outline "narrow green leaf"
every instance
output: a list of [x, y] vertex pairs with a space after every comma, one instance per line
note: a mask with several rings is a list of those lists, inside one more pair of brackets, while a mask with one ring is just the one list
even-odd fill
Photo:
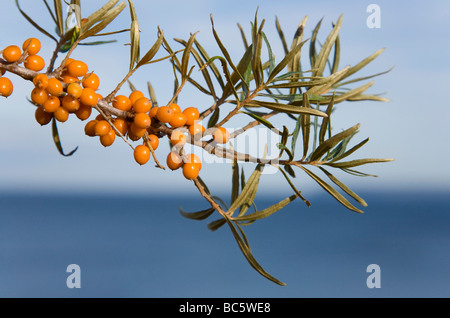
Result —
[[[332, 74], [338, 71], [340, 59], [340, 39], [339, 34], [336, 38], [335, 44], [334, 47], [334, 52], [333, 63], [330, 71], [331, 73]], [[334, 27], [335, 27], [334, 23], [333, 26]]]
[[245, 33], [242, 27], [239, 23], [237, 23], [238, 29], [239, 27], [240, 32], [243, 42], [245, 49], [247, 49], [249, 45], [248, 44], [245, 34]]
[[246, 215], [233, 218], [231, 218], [231, 220], [236, 221], [253, 221], [262, 219], [272, 215], [273, 214], [279, 211], [295, 200], [298, 196], [297, 195], [293, 195], [263, 210], [258, 211], [258, 212]]
[[315, 70], [313, 74], [315, 76], [320, 76], [322, 75], [330, 54], [332, 47], [333, 47], [341, 27], [343, 18], [343, 15], [341, 15], [335, 25], [333, 29], [330, 33], [322, 46], [317, 58], [313, 67]]
[[[309, 148], [310, 134], [310, 125], [311, 127], [310, 115], [306, 114], [301, 114], [302, 120], [302, 124], [303, 146], [303, 157], [302, 161], [307, 156]], [[303, 102], [303, 108], [307, 109], [311, 109], [310, 103], [309, 101], [308, 94], [304, 93]]]
[[287, 55], [289, 51], [288, 48], [284, 34], [284, 32], [283, 32], [278, 18], [276, 15], [276, 28], [282, 43], [283, 48], [285, 53], [285, 55]]
[[325, 135], [330, 124], [331, 113], [333, 109], [334, 105], [334, 100], [335, 96], [334, 94], [327, 108], [325, 113], [329, 116], [328, 117], [324, 117], [322, 121], [321, 127], [319, 133], [319, 144], [321, 144], [323, 143], [325, 139]]
[[257, 101], [258, 100], [253, 100], [247, 104], [247, 107], [263, 107], [281, 112], [295, 114], [308, 114], [316, 116], [324, 117], [328, 116], [325, 113], [311, 108], [300, 107], [277, 103]]
[[[222, 89], [225, 85], [222, 78], [220, 74], [220, 72], [216, 65], [213, 62], [207, 65], [211, 68], [211, 69], [217, 80]], [[197, 40], [194, 40], [194, 43], [204, 60], [204, 62], [206, 62], [210, 61], [211, 58], [210, 57], [206, 51], [200, 44]]]
[[311, 66], [314, 70], [315, 67], [317, 55], [316, 48], [316, 43], [319, 30], [320, 29], [323, 18], [316, 24], [316, 25], [313, 31], [311, 39], [309, 54]]
[[63, 19], [62, 8], [62, 1], [60, 0], [54, 0], [54, 6], [56, 14], [57, 26], [59, 33], [61, 36], [64, 35]]
[[44, 3], [52, 19], [58, 27], [58, 23], [56, 18], [50, 6], [47, 1], [48, 0], [43, 0]]
[[377, 175], [373, 175], [364, 173], [353, 169], [343, 168], [341, 170], [349, 174], [359, 177], [378, 177]]
[[209, 128], [214, 127], [217, 123], [219, 119], [220, 113], [220, 108], [216, 108], [212, 115], [211, 116], [208, 122], [208, 123], [207, 127]]
[[155, 92], [153, 87], [150, 82], [147, 82], [148, 89], [149, 93], [150, 99], [152, 102], [152, 107], [158, 107], [158, 104]]
[[295, 192], [296, 196], [300, 197], [305, 203], [309, 208], [311, 205], [311, 203], [302, 196], [300, 191], [298, 190], [290, 179], [288, 175], [278, 166], [277, 168], [280, 170], [288, 183], [293, 191]]
[[58, 41], [54, 36], [49, 33], [44, 29], [41, 27], [33, 20], [20, 8], [19, 1], [17, 0], [15, 0], [16, 4], [17, 7], [19, 11], [29, 23], [33, 25], [35, 28], [45, 35], [52, 39], [56, 42], [58, 42]]
[[242, 166], [241, 173], [241, 191], [243, 190], [246, 184], [246, 180], [244, 170], [244, 169]]
[[237, 160], [233, 160], [232, 167], [232, 182], [231, 201], [231, 205], [235, 201], [239, 194], [239, 166]]
[[196, 212], [184, 212], [182, 209], [182, 207], [180, 207], [180, 214], [186, 218], [194, 220], [203, 220], [209, 217], [215, 210], [214, 208], [210, 208], [202, 211]]
[[349, 150], [344, 153], [340, 155], [335, 156], [330, 162], [334, 162], [340, 160], [341, 160], [349, 156], [360, 148], [364, 145], [369, 141], [369, 138], [366, 139], [355, 146]]
[[223, 99], [229, 96], [230, 92], [236, 83], [240, 80], [244, 85], [244, 87], [248, 95], [249, 88], [246, 81], [243, 76], [248, 68], [252, 60], [252, 51], [253, 45], [250, 45], [250, 46], [246, 51], [241, 59], [238, 64], [235, 71], [230, 75], [230, 81], [228, 81], [223, 89], [223, 93], [222, 98]]
[[253, 36], [253, 46], [252, 65], [252, 69], [256, 87], [259, 87], [263, 81], [263, 77], [261, 57], [262, 45], [263, 39], [262, 32], [262, 28], [264, 24], [264, 19], [258, 31], [257, 26], [256, 15], [255, 17], [255, 22]]
[[139, 60], [140, 42], [139, 25], [137, 20], [133, 20], [131, 23], [130, 34], [131, 45], [130, 46], [130, 63], [129, 70], [131, 71]]
[[367, 207], [368, 206], [365, 200], [364, 200], [359, 196], [355, 193], [347, 186], [340, 181], [334, 176], [325, 169], [323, 167], [319, 167], [327, 176], [330, 180], [338, 186], [349, 195], [354, 199], [360, 204], [365, 207]]
[[[80, 41], [97, 34], [108, 26], [125, 8], [126, 6], [127, 5], [123, 2], [117, 6], [106, 12], [99, 23], [95, 25], [91, 28], [86, 30], [80, 34]], [[83, 26], [82, 30], [90, 23], [88, 22]]]
[[161, 32], [158, 38], [151, 48], [150, 49], [140, 60], [137, 64], [136, 67], [138, 68], [151, 61], [156, 54], [159, 50], [163, 42], [164, 38], [164, 31], [161, 31]]
[[351, 84], [359, 81], [363, 81], [369, 79], [386, 74], [393, 70], [394, 68], [395, 67], [391, 67], [391, 68], [386, 71], [385, 71], [368, 76], [364, 77], [358, 78], [344, 82], [341, 83], [341, 82], [334, 86], [336, 88], [341, 87], [345, 85]]
[[342, 78], [344, 79], [354, 74], [363, 68], [379, 56], [385, 49], [385, 48], [377, 50], [375, 53], [374, 53], [360, 62], [354, 66], [350, 68], [349, 72], [346, 73], [345, 77]]
[[250, 265], [259, 273], [264, 277], [273, 282], [279, 285], [284, 286], [285, 286], [285, 284], [266, 272], [256, 260], [252, 254], [248, 244], [245, 243], [239, 234], [236, 230], [233, 223], [227, 217], [226, 221], [229, 226], [236, 241], [244, 256]]
[[195, 39], [195, 37], [198, 32], [197, 32], [193, 34], [192, 34], [186, 44], [185, 49], [182, 56], [181, 63], [181, 72], [182, 80], [184, 80], [188, 77], [189, 61], [192, 46]]
[[281, 151], [279, 156], [281, 157], [282, 153], [285, 151], [288, 155], [289, 157], [289, 161], [293, 161], [294, 159], [294, 157], [291, 151], [287, 146], [282, 143], [277, 143], [277, 146]]
[[120, 1], [118, 0], [110, 0], [104, 5], [99, 9], [90, 15], [88, 16], [86, 21], [83, 25], [81, 29], [81, 33], [83, 33], [89, 29], [95, 24], [104, 19], [105, 14], [106, 14]]
[[277, 132], [280, 136], [282, 134], [280, 131], [267, 120], [251, 112], [241, 111], [239, 111], [239, 113], [243, 113], [248, 115], [265, 126], [273, 131]]
[[291, 177], [296, 178], [296, 176], [295, 172], [291, 166], [292, 165], [284, 165], [284, 169]]
[[67, 154], [65, 154], [61, 144], [61, 140], [59, 134], [56, 121], [53, 117], [52, 122], [52, 133], [54, 142], [57, 148], [61, 155], [65, 157], [69, 157], [73, 155], [78, 149], [78, 147], [77, 147], [73, 150]]
[[296, 121], [296, 125], [293, 134], [291, 144], [292, 153], [295, 157], [295, 151], [298, 138], [301, 126], [302, 118], [303, 117], [299, 116], [298, 117]]
[[329, 161], [334, 159], [334, 158], [338, 157], [344, 153], [345, 153], [347, 146], [351, 140], [357, 132], [356, 132], [343, 139], [334, 149], [330, 151], [326, 157], [324, 159], [325, 161]]
[[197, 179], [204, 189], [207, 194], [210, 195], [211, 195], [211, 193], [205, 182], [200, 178], [202, 177], [197, 177]]
[[394, 160], [395, 159], [384, 159], [374, 158], [370, 158], [368, 159], [358, 159], [345, 162], [339, 162], [327, 163], [325, 164], [336, 168], [346, 169], [367, 164], [376, 163], [390, 162]]
[[359, 95], [352, 97], [348, 97], [347, 100], [350, 101], [374, 101], [387, 102], [391, 101], [389, 99], [385, 98], [375, 95], [369, 95], [359, 94]]
[[311, 155], [310, 158], [311, 161], [316, 161], [320, 159], [327, 151], [331, 149], [335, 146], [341, 141], [345, 138], [353, 134], [359, 129], [360, 125], [361, 124], [358, 124], [342, 132], [337, 134], [330, 138], [325, 141], [318, 146]]
[[296, 55], [301, 49], [303, 45], [308, 41], [306, 40], [297, 45], [296, 47], [289, 51], [280, 63], [278, 63], [270, 74], [266, 82], [267, 85], [293, 60]]
[[295, 165], [305, 171], [311, 178], [315, 181], [326, 191], [330, 194], [339, 202], [347, 208], [355, 212], [362, 213], [364, 213], [362, 211], [354, 206], [341, 194], [331, 186], [309, 170], [301, 165]]
[[77, 45], [86, 46], [94, 46], [98, 45], [109, 44], [117, 42], [117, 40], [110, 40], [108, 41], [102, 41], [86, 42], [80, 43]]
[[[234, 85], [233, 85], [228, 84], [233, 82], [232, 81], [231, 76], [228, 69], [227, 60], [224, 58], [220, 56], [213, 56], [202, 68], [202, 69], [210, 65], [214, 60], [218, 59], [221, 61], [223, 72], [225, 76], [227, 82], [227, 86], [231, 88], [231, 91], [236, 99], [236, 103], [240, 102], [239, 101], [239, 97], [235, 88]], [[224, 88], [224, 93], [222, 98], [226, 97], [225, 96], [225, 90]]]
[[252, 203], [257, 190], [260, 178], [264, 165], [260, 164], [259, 163], [245, 185], [240, 194], [235, 200], [230, 207], [228, 212], [231, 216], [235, 210], [241, 206], [246, 205], [247, 209]]
[[313, 87], [312, 87], [308, 90], [308, 94], [313, 94], [320, 95], [324, 94], [330, 90], [334, 84], [340, 81], [350, 69], [350, 65], [340, 70], [327, 77], [324, 84], [322, 85], [317, 85]]
[[208, 225], [208, 229], [212, 230], [210, 231], [215, 231], [217, 230], [225, 224], [226, 224], [226, 220], [222, 218], [223, 219], [218, 219], [209, 223]]
[[350, 98], [357, 97], [360, 95], [372, 86], [373, 86], [374, 82], [372, 81], [362, 86], [351, 90], [336, 97], [335, 99], [335, 103], [341, 102], [346, 100]]

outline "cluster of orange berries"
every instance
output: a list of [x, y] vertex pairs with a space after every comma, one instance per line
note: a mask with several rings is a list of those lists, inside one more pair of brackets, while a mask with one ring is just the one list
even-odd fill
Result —
[[35, 113], [36, 120], [39, 124], [44, 125], [48, 124], [53, 118], [60, 122], [64, 122], [68, 120], [70, 114], [75, 114], [79, 119], [83, 121], [89, 118], [91, 114], [93, 106], [97, 105], [98, 101], [104, 97], [95, 92], [99, 88], [100, 82], [99, 77], [93, 73], [88, 73], [88, 66], [82, 61], [72, 59], [68, 58], [65, 64], [63, 72], [60, 80], [55, 77], [49, 77], [45, 74], [39, 74], [34, 77], [33, 82], [35, 86], [31, 93], [31, 101], [38, 106]]
[[[45, 60], [40, 56], [38, 54], [41, 48], [41, 43], [38, 39], [34, 38], [30, 38], [22, 43], [22, 49], [16, 45], [11, 45], [6, 47], [1, 53], [4, 60], [8, 63], [17, 63], [19, 64], [24, 63], [24, 67], [30, 70], [38, 72], [42, 70], [45, 66]], [[0, 70], [0, 96], [8, 97], [12, 94], [13, 90], [13, 85], [11, 81], [5, 77], [1, 77], [5, 74], [5, 70]]]

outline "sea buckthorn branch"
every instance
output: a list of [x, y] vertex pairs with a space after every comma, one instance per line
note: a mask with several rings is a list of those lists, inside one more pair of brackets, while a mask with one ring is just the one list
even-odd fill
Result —
[[[351, 197], [364, 207], [368, 204], [327, 170], [332, 168], [357, 176], [369, 176], [354, 169], [368, 164], [392, 161], [392, 159], [346, 159], [368, 142], [368, 138], [349, 148], [350, 142], [360, 129], [358, 124], [333, 135], [331, 127], [332, 112], [336, 103], [364, 100], [387, 101], [381, 96], [366, 94], [373, 82], [354, 88], [349, 86], [387, 72], [353, 79], [349, 78], [381, 54], [381, 49], [355, 65], [339, 69], [341, 15], [318, 50], [317, 47], [320, 22], [315, 26], [309, 49], [312, 76], [305, 76], [300, 63], [301, 49], [308, 41], [302, 41], [306, 20], [305, 16], [296, 31], [289, 49], [277, 18], [276, 24], [284, 49], [284, 56], [276, 63], [269, 41], [263, 31], [265, 19], [259, 24], [256, 13], [251, 30], [251, 41], [246, 41], [244, 29], [238, 24], [245, 50], [237, 64], [231, 57], [216, 30], [211, 16], [212, 32], [222, 54], [211, 58], [193, 33], [188, 40], [174, 39], [185, 48], [173, 51], [159, 26], [155, 43], [141, 58], [139, 53], [141, 48], [137, 15], [133, 2], [129, 0], [131, 23], [130, 29], [113, 32], [99, 33], [116, 18], [127, 4], [111, 0], [72, 29], [64, 28], [61, 2], [55, 1], [54, 14], [48, 6], [58, 30], [58, 37], [50, 35], [21, 11], [32, 25], [57, 42], [46, 73], [40, 73], [45, 66], [38, 54], [41, 41], [29, 38], [22, 47], [10, 46], [0, 51], [0, 95], [6, 97], [12, 93], [12, 83], [3, 74], [7, 72], [33, 82], [34, 86], [30, 100], [36, 105], [35, 118], [40, 125], [66, 121], [70, 114], [75, 114], [81, 121], [90, 118], [92, 109], [97, 110], [98, 115], [86, 123], [85, 132], [87, 136], [98, 137], [104, 147], [112, 146], [117, 135], [129, 145], [138, 164], [145, 165], [152, 157], [157, 168], [166, 169], [156, 157], [160, 139], [167, 137], [171, 144], [171, 150], [166, 159], [166, 167], [171, 170], [181, 170], [184, 177], [192, 182], [211, 207], [207, 210], [191, 213], [182, 212], [182, 216], [202, 221], [217, 211], [221, 217], [207, 225], [213, 231], [227, 224], [247, 261], [260, 274], [277, 284], [285, 284], [266, 272], [253, 257], [243, 227], [270, 216], [299, 198], [309, 207], [311, 203], [305, 199], [292, 180], [296, 177], [296, 169], [307, 175], [346, 208], [356, 212], [362, 212], [345, 197]], [[96, 93], [101, 79], [83, 62], [69, 57], [85, 39], [95, 36], [116, 34], [124, 31], [130, 31], [130, 69], [110, 94], [104, 97]], [[128, 95], [118, 95], [140, 66], [170, 60], [174, 72], [175, 84], [173, 95], [165, 106], [158, 106], [152, 86], [148, 83], [150, 99], [130, 85], [132, 92]], [[200, 176], [202, 161], [196, 154], [186, 152], [185, 144], [191, 144], [216, 157], [229, 160], [232, 166], [232, 179], [231, 200], [227, 201], [211, 193]], [[229, 142], [259, 125], [264, 126], [278, 136], [278, 156], [267, 158], [267, 148], [263, 158], [240, 152]], [[263, 210], [257, 210], [254, 203], [263, 171], [267, 165], [278, 169], [294, 194]], [[198, 91], [211, 96], [214, 103], [200, 113], [197, 107], [182, 108], [176, 103], [187, 82], [191, 83]], [[224, 126], [237, 116], [250, 116], [252, 120], [230, 133]], [[200, 68], [205, 84], [191, 78], [194, 67], [189, 63], [192, 56]], [[254, 163], [256, 167], [249, 177], [245, 178], [242, 164], [246, 162]], [[283, 127], [277, 127], [270, 121], [281, 116], [287, 116], [288, 120], [283, 122]], [[58, 67], [53, 69], [59, 52], [66, 53]], [[154, 58], [162, 46], [169, 54], [161, 58]], [[224, 115], [220, 113], [225, 104], [234, 105], [233, 109]], [[314, 168], [323, 174], [330, 182], [315, 173]], [[302, 151], [296, 153], [297, 143], [302, 145]], [[213, 63], [220, 60], [222, 71]], [[206, 118], [209, 122], [206, 128], [201, 124]], [[328, 64], [330, 74], [325, 74]], [[182, 75], [178, 82], [177, 72]], [[70, 3], [80, 5], [78, 0]]]

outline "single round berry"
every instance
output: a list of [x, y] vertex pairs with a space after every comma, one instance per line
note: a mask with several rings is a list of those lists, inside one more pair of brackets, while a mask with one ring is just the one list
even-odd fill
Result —
[[87, 120], [91, 115], [92, 111], [92, 107], [81, 104], [79, 107], [79, 108], [75, 113], [78, 119], [79, 119], [82, 121]]
[[60, 122], [65, 122], [67, 121], [69, 117], [69, 112], [63, 107], [61, 106], [53, 113], [56, 120]]
[[53, 117], [53, 115], [54, 114], [45, 112], [42, 106], [40, 106], [36, 108], [35, 113], [35, 118], [38, 123], [42, 126], [49, 124]]
[[112, 129], [111, 129], [108, 134], [104, 135], [100, 137], [100, 142], [104, 147], [108, 147], [112, 145], [114, 143], [116, 135], [114, 130]]
[[200, 124], [196, 123], [189, 127], [189, 132], [191, 136], [196, 136], [197, 138], [197, 134], [201, 134], [199, 135], [200, 137], [202, 133], [205, 132], [205, 127]]
[[80, 107], [80, 101], [76, 98], [71, 97], [70, 95], [67, 95], [62, 98], [62, 107], [63, 107], [70, 113], [75, 113]]
[[168, 167], [172, 170], [176, 170], [182, 167], [183, 163], [183, 161], [181, 157], [177, 152], [173, 151], [171, 151], [168, 155], [166, 161]]
[[63, 82], [68, 84], [77, 82], [78, 80], [78, 78], [72, 76], [66, 72], [63, 72], [62, 76], [61, 74], [61, 78]]
[[134, 156], [135, 160], [138, 164], [143, 165], [145, 164], [149, 161], [151, 154], [150, 150], [147, 146], [143, 145], [139, 145], [135, 148], [134, 152]]
[[98, 89], [100, 84], [100, 80], [98, 76], [94, 73], [91, 73], [93, 74], [89, 74], [83, 81], [82, 84], [84, 88], [90, 88], [94, 90], [96, 90]]
[[10, 45], [12, 46], [9, 46], [4, 49], [2, 54], [4, 59], [8, 62], [13, 63], [18, 61], [21, 57], [22, 53], [20, 47], [19, 47], [15, 45]]
[[143, 97], [138, 99], [137, 99], [133, 105], [135, 112], [140, 113], [148, 113], [152, 107], [152, 103], [149, 98]]
[[48, 85], [48, 78], [46, 74], [37, 74], [33, 79], [33, 83], [35, 86], [36, 87], [42, 89], [46, 89]]
[[35, 38], [30, 38], [26, 40], [25, 40], [22, 46], [23, 51], [27, 50], [29, 51], [27, 51], [29, 55], [34, 55], [38, 54], [41, 48], [41, 41]]
[[186, 118], [187, 119], [186, 124], [190, 126], [194, 124], [197, 119], [198, 121], [199, 117], [199, 112], [197, 108], [193, 107], [188, 107], [182, 112], [185, 114]]
[[90, 107], [96, 106], [99, 100], [98, 96], [97, 95], [93, 89], [89, 88], [84, 88], [80, 97], [80, 102], [85, 105], [88, 106], [92, 106]]
[[193, 180], [197, 178], [199, 174], [199, 171], [198, 164], [194, 163], [187, 163], [183, 165], [183, 174], [185, 178], [189, 180]]
[[111, 128], [110, 124], [105, 120], [102, 120], [98, 121], [95, 127], [95, 134], [100, 137], [106, 135], [110, 132]]
[[178, 128], [184, 126], [186, 123], [186, 117], [183, 113], [179, 112], [175, 112], [177, 113], [174, 113], [172, 118], [170, 122], [169, 123], [172, 128]]
[[143, 93], [141, 91], [137, 90], [133, 91], [129, 96], [130, 102], [131, 100], [131, 102], [133, 106], [135, 102], [139, 99], [145, 97]]
[[43, 58], [41, 56], [37, 55], [30, 55], [25, 59], [24, 64], [25, 68], [29, 69], [30, 70], [38, 72], [45, 68], [45, 62]]
[[169, 106], [173, 111], [175, 113], [180, 113], [181, 111], [181, 110], [180, 106], [174, 103], [170, 104]]
[[159, 108], [158, 107], [155, 107], [151, 108], [151, 109], [148, 114], [149, 114], [150, 118], [157, 118], [157, 113]]
[[172, 119], [174, 115], [174, 113], [172, 109], [170, 107], [166, 106], [162, 106], [161, 108], [160, 106], [157, 112], [157, 119], [162, 123], [169, 123]]
[[75, 60], [69, 63], [67, 67], [68, 72], [71, 76], [79, 78], [80, 77], [82, 77], [86, 75], [88, 71], [88, 66], [84, 62], [77, 60]]
[[147, 113], [137, 113], [135, 116], [134, 120], [134, 124], [139, 128], [147, 129], [148, 128], [151, 126], [151, 119]]
[[132, 140], [136, 140], [135, 138], [137, 138], [137, 140], [141, 138], [144, 136], [147, 130], [144, 128], [139, 128], [133, 121], [129, 127], [129, 134], [132, 138], [133, 136]]
[[48, 81], [48, 85], [46, 89], [48, 93], [54, 96], [60, 96], [63, 92], [63, 88], [62, 84], [58, 79], [54, 78], [49, 78]]
[[60, 107], [61, 103], [59, 98], [55, 96], [49, 96], [47, 100], [42, 106], [45, 111], [51, 113], [55, 112], [59, 107]]
[[[127, 134], [128, 129], [129, 125], [127, 121], [125, 119], [119, 118], [117, 118], [113, 120], [113, 123], [117, 130], [124, 136]], [[117, 132], [116, 133], [118, 136]]]
[[187, 138], [185, 134], [182, 131], [176, 130], [172, 132], [171, 136], [170, 141], [173, 146], [182, 147], [185, 145]]
[[123, 95], [118, 95], [114, 98], [113, 103], [113, 107], [115, 107], [117, 109], [124, 111], [130, 111], [132, 106], [132, 104], [129, 98]]
[[151, 146], [153, 150], [156, 150], [158, 148], [159, 144], [159, 139], [156, 135], [152, 134], [149, 134], [148, 139]]
[[214, 132], [213, 134], [213, 138], [216, 143], [223, 144], [227, 143], [230, 138], [230, 134], [229, 133], [226, 129], [222, 127], [218, 127]]
[[76, 99], [81, 97], [83, 91], [83, 87], [78, 83], [70, 83], [67, 88], [67, 94], [71, 97]]
[[96, 135], [96, 131], [95, 129], [98, 122], [97, 120], [90, 120], [85, 126], [85, 134], [90, 137], [95, 137]]
[[186, 163], [190, 163], [195, 164], [198, 166], [198, 170], [200, 171], [202, 167], [202, 163], [199, 157], [196, 155], [192, 153], [187, 155], [186, 154], [184, 162]]
[[49, 97], [49, 96], [48, 92], [44, 89], [36, 88], [34, 88], [31, 93], [31, 100], [37, 105], [42, 105], [46, 102]]
[[9, 79], [5, 77], [0, 77], [0, 96], [7, 97], [11, 95], [13, 91], [13, 85], [10, 79]]

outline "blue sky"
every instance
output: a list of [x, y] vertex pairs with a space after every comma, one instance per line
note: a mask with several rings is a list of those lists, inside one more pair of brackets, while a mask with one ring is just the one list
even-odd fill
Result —
[[[281, 55], [282, 49], [275, 28], [275, 16], [279, 17], [287, 39], [291, 39], [300, 20], [307, 14], [306, 38], [310, 35], [313, 27], [323, 17], [324, 21], [321, 35], [323, 39], [340, 14], [344, 15], [341, 37], [342, 50], [341, 67], [355, 64], [380, 48], [386, 48], [385, 52], [360, 75], [368, 75], [395, 67], [393, 71], [376, 79], [370, 93], [383, 93], [393, 101], [386, 103], [364, 102], [339, 104], [334, 120], [335, 132], [361, 122], [358, 142], [370, 136], [371, 140], [360, 153], [360, 157], [396, 158], [394, 163], [367, 166], [363, 171], [379, 175], [378, 179], [359, 179], [351, 176], [337, 175], [355, 189], [435, 187], [447, 187], [450, 176], [445, 160], [449, 155], [446, 143], [450, 134], [449, 122], [450, 116], [446, 95], [450, 82], [448, 78], [449, 65], [447, 54], [450, 44], [448, 33], [450, 9], [446, 1], [411, 2], [375, 1], [381, 7], [381, 29], [371, 29], [366, 26], [367, 7], [372, 1], [202, 1], [178, 1], [162, 2], [135, 0], [141, 30], [142, 50], [148, 49], [156, 39], [156, 28], [160, 25], [168, 38], [188, 38], [190, 33], [199, 31], [197, 38], [210, 52], [211, 56], [220, 53], [211, 34], [210, 14], [214, 16], [215, 27], [233, 57], [239, 58], [243, 49], [236, 23], [238, 22], [248, 31], [257, 7], [259, 19], [266, 19], [265, 30], [275, 54]], [[9, 99], [0, 101], [0, 113], [3, 119], [0, 129], [0, 189], [65, 190], [70, 191], [93, 190], [145, 192], [151, 184], [158, 182], [158, 189], [181, 189], [187, 193], [194, 192], [191, 185], [176, 172], [160, 171], [152, 166], [140, 167], [133, 161], [131, 150], [120, 140], [112, 148], [104, 149], [96, 139], [87, 138], [83, 133], [83, 124], [73, 118], [59, 127], [66, 151], [79, 146], [78, 152], [71, 158], [60, 157], [52, 142], [50, 127], [40, 127], [34, 122], [33, 109], [25, 99], [31, 90], [31, 83], [24, 83], [18, 78], [11, 77], [15, 85], [15, 92]], [[128, 35], [119, 35], [117, 43], [100, 47], [82, 47], [74, 53], [74, 58], [82, 58], [102, 78], [101, 93], [108, 94], [127, 71], [129, 47], [122, 45], [128, 42]], [[0, 46], [22, 43], [24, 39], [33, 36], [41, 38], [44, 44], [42, 54], [48, 61], [53, 45], [21, 17], [13, 0], [3, 3], [3, 12], [9, 12], [2, 19], [2, 30], [14, 24], [14, 32], [2, 32]], [[160, 104], [169, 100], [172, 94], [173, 76], [168, 61], [156, 65], [151, 65], [137, 72], [132, 81], [140, 90], [146, 90], [146, 81], [152, 81]], [[227, 190], [229, 185], [228, 174], [223, 175], [224, 165], [209, 165], [202, 171], [204, 179], [218, 190]], [[212, 103], [207, 97], [187, 86], [179, 101], [182, 107], [194, 106], [204, 109]], [[40, 2], [22, 0], [20, 5], [50, 31], [52, 27]], [[278, 173], [268, 176], [263, 188], [282, 192], [290, 190]], [[129, 27], [129, 13], [127, 8], [109, 30]], [[163, 162], [169, 147], [163, 142], [157, 152]], [[88, 2], [83, 9], [83, 15], [97, 7], [100, 2]], [[311, 186], [312, 191], [320, 189], [306, 178], [301, 178], [303, 187]], [[283, 185], [274, 190], [270, 185], [277, 181]], [[123, 94], [129, 94], [128, 87], [124, 87]], [[172, 41], [174, 49], [181, 47]]]

